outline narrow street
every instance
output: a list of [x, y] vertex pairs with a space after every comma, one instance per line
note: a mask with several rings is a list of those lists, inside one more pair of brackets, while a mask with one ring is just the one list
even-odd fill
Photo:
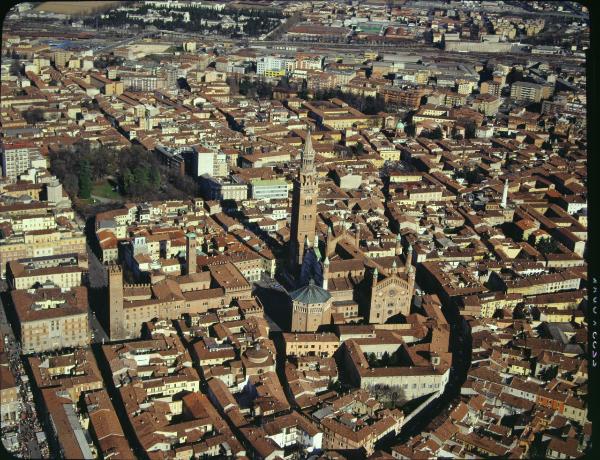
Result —
[[36, 434], [42, 432], [33, 400], [29, 378], [26, 373], [23, 364], [21, 354], [20, 344], [16, 339], [13, 331], [7, 319], [6, 315], [4, 302], [0, 298], [0, 329], [5, 339], [4, 347], [9, 359], [9, 366], [19, 390], [20, 400], [20, 416], [17, 424], [13, 427], [3, 428], [2, 431], [3, 439], [7, 433], [16, 432], [17, 437], [20, 447], [14, 454], [22, 458], [29, 458], [40, 459], [49, 457], [49, 452], [47, 442], [38, 445]]
[[98, 259], [89, 246], [87, 244], [88, 262], [88, 274], [87, 279], [90, 310], [90, 330], [92, 334], [92, 343], [107, 343], [109, 338], [105, 328], [108, 324], [108, 313], [106, 309], [106, 300], [107, 274], [104, 265]]

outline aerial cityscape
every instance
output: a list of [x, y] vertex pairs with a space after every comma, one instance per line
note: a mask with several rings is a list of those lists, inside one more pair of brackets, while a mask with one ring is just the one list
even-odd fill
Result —
[[201, 459], [322, 460], [465, 458], [575, 459], [592, 455], [592, 427], [588, 384], [590, 305], [588, 294], [587, 61], [590, 44], [589, 10], [578, 2], [469, 0], [149, 0], [143, 1], [16, 2], [3, 19], [0, 106], [0, 384], [1, 458], [196, 460]]

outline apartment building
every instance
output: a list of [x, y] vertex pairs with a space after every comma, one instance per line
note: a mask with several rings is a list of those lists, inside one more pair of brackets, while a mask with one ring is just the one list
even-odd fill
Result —
[[76, 264], [44, 267], [37, 267], [33, 264], [27, 265], [17, 261], [12, 261], [8, 263], [7, 279], [12, 289], [29, 289], [37, 285], [46, 285], [50, 284], [63, 289], [68, 289], [83, 285], [83, 277], [86, 270]]
[[290, 73], [294, 70], [297, 61], [293, 58], [288, 58], [281, 56], [266, 56], [261, 58], [257, 59], [257, 75], [260, 75], [274, 78], [281, 77]]
[[519, 81], [512, 84], [511, 88], [510, 97], [518, 102], [539, 102], [543, 99], [549, 98], [554, 93], [554, 85], [541, 84]]
[[193, 146], [192, 163], [192, 168], [194, 177], [199, 177], [205, 174], [215, 177], [222, 177], [227, 176], [229, 168], [228, 169], [227, 155], [216, 150], [200, 146]]
[[2, 142], [0, 145], [0, 155], [2, 159], [2, 166], [3, 176], [15, 181], [19, 175], [26, 173], [29, 168], [46, 168], [47, 164], [46, 159], [41, 156], [39, 148], [33, 144], [28, 142], [20, 142], [8, 143]]
[[21, 235], [13, 235], [7, 238], [0, 240], [0, 268], [2, 275], [2, 279], [6, 277], [7, 262], [24, 258], [50, 256], [58, 254], [81, 254], [86, 253], [86, 245], [85, 236], [78, 232], [67, 230], [52, 229], [48, 230], [31, 231]]
[[331, 357], [335, 354], [340, 344], [339, 337], [332, 333], [283, 333], [283, 338], [285, 345], [286, 356], [302, 357], [306, 356]]
[[251, 199], [261, 200], [282, 199], [288, 199], [288, 186], [286, 180], [268, 179], [253, 179], [250, 184]]
[[75, 287], [69, 290], [58, 288], [51, 288], [41, 287], [36, 289], [20, 290], [11, 290], [11, 297], [16, 313], [18, 324], [18, 333], [23, 353], [37, 353], [69, 347], [86, 347], [90, 342], [89, 319], [89, 311], [87, 293], [85, 287]]

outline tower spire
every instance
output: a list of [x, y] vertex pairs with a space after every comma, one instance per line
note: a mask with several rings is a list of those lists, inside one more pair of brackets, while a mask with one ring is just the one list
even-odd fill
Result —
[[395, 246], [395, 256], [398, 256], [402, 254], [402, 249], [401, 236], [399, 233], [396, 237]]
[[313, 245], [313, 249], [318, 260], [322, 259], [321, 258], [321, 255], [319, 247], [319, 240], [318, 233], [315, 232], [314, 242]]
[[506, 209], [507, 205], [508, 191], [508, 179], [505, 179], [503, 191], [501, 206], [504, 209]]
[[409, 243], [405, 261], [405, 265], [409, 271], [409, 273], [412, 267], [413, 249], [412, 244]]
[[302, 172], [310, 172], [314, 171], [314, 167], [315, 153], [314, 149], [312, 145], [312, 134], [310, 128], [307, 131], [305, 143], [301, 156], [302, 164], [301, 168]]

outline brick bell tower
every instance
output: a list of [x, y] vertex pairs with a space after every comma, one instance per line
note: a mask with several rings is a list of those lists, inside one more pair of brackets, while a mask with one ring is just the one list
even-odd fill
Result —
[[127, 339], [126, 331], [124, 325], [123, 294], [123, 277], [122, 268], [117, 264], [112, 264], [108, 266], [108, 279], [109, 301], [109, 336], [111, 341]]
[[301, 166], [295, 179], [293, 185], [292, 205], [291, 228], [289, 246], [289, 271], [296, 275], [301, 266], [307, 242], [309, 246], [315, 239], [317, 214], [318, 180], [317, 172], [315, 166], [315, 152], [312, 145], [311, 133], [308, 129], [304, 148], [301, 155]]

